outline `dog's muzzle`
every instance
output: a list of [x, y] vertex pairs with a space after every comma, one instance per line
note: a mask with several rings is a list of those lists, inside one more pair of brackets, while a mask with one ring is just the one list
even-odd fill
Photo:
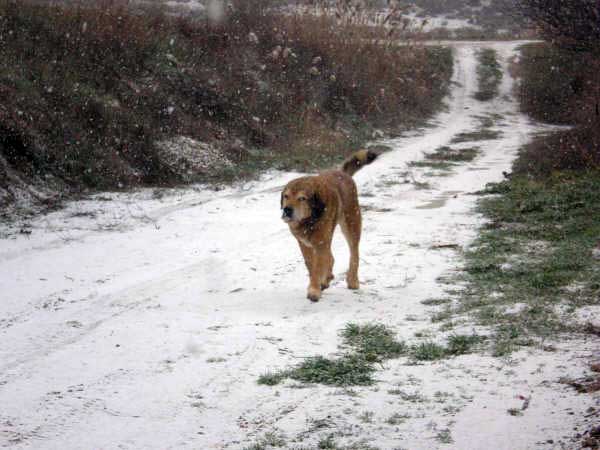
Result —
[[282, 210], [282, 219], [287, 222], [291, 221], [293, 216], [293, 209], [290, 207], [284, 207]]

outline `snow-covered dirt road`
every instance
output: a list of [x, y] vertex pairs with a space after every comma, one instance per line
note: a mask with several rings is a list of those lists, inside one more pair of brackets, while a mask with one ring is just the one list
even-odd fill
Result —
[[[429, 319], [434, 308], [420, 302], [442, 294], [444, 287], [436, 279], [460, 267], [460, 253], [441, 244], [469, 245], [482, 219], [473, 210], [477, 196], [469, 195], [489, 182], [501, 180], [520, 146], [541, 129], [518, 112], [507, 67], [519, 43], [456, 44], [454, 86], [447, 110], [436, 117], [428, 128], [386, 143], [394, 149], [356, 175], [364, 217], [359, 292], [348, 291], [343, 280], [349, 255], [340, 233], [334, 241], [336, 279], [317, 304], [304, 298], [308, 280], [297, 244], [280, 218], [279, 197], [282, 185], [298, 174], [271, 173], [258, 182], [219, 191], [192, 189], [164, 193], [150, 190], [129, 194], [105, 194], [92, 200], [73, 203], [63, 210], [35, 220], [25, 232], [0, 239], [0, 446], [14, 448], [75, 449], [241, 449], [278, 435], [288, 448], [315, 448], [320, 440], [331, 435], [339, 447], [394, 449], [490, 449], [570, 448], [562, 443], [592, 400], [557, 382], [562, 376], [580, 376], [590, 350], [581, 342], [558, 343], [556, 353], [532, 349], [502, 359], [476, 353], [422, 365], [408, 365], [406, 358], [388, 361], [377, 373], [378, 384], [346, 390], [317, 385], [301, 388], [291, 381], [273, 387], [257, 385], [257, 378], [266, 371], [284, 368], [308, 356], [335, 354], [341, 341], [337, 333], [347, 322], [386, 324], [408, 343], [419, 342], [414, 333], [426, 333], [435, 341], [445, 337]], [[461, 134], [477, 131], [489, 120], [500, 134], [496, 139], [455, 145], [482, 148], [479, 156], [441, 176], [430, 168], [409, 165]], [[476, 102], [476, 51], [483, 46], [496, 48], [505, 71], [499, 97], [489, 102]], [[521, 416], [511, 416], [506, 410], [524, 405], [519, 396], [532, 398]], [[406, 395], [394, 395], [400, 388]]]

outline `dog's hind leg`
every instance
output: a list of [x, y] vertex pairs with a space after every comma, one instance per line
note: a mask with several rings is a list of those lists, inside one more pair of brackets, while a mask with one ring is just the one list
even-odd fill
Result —
[[328, 288], [330, 284], [330, 282], [334, 279], [333, 272], [334, 258], [330, 248], [329, 247], [327, 257], [327, 270], [323, 272], [323, 278], [321, 282], [321, 289], [324, 290]]
[[346, 278], [348, 289], [358, 289], [359, 287], [358, 271], [359, 263], [359, 246], [361, 234], [361, 220], [360, 211], [357, 204], [357, 208], [351, 216], [352, 217], [347, 217], [339, 224], [348, 244], [350, 252], [350, 258], [349, 267]]

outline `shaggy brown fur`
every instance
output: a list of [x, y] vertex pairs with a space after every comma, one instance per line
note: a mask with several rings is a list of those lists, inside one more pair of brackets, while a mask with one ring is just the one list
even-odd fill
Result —
[[332, 272], [334, 260], [331, 250], [331, 244], [335, 228], [339, 224], [350, 248], [350, 263], [346, 278], [348, 289], [358, 289], [359, 242], [361, 235], [361, 216], [356, 186], [351, 176], [359, 170], [374, 161], [378, 154], [369, 150], [361, 150], [354, 154], [344, 162], [341, 170], [326, 171], [316, 176], [307, 176], [293, 180], [286, 185], [281, 196], [282, 219], [288, 224], [291, 232], [297, 239], [309, 273], [310, 279], [307, 296], [311, 301], [318, 301], [321, 296], [321, 291], [327, 288], [333, 278]]

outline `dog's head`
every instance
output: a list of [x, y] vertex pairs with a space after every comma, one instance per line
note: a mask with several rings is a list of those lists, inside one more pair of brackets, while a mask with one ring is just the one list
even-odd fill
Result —
[[307, 221], [316, 222], [322, 215], [326, 207], [310, 179], [311, 178], [301, 178], [292, 181], [286, 185], [281, 195], [281, 199], [282, 219], [287, 223], [299, 223]]

